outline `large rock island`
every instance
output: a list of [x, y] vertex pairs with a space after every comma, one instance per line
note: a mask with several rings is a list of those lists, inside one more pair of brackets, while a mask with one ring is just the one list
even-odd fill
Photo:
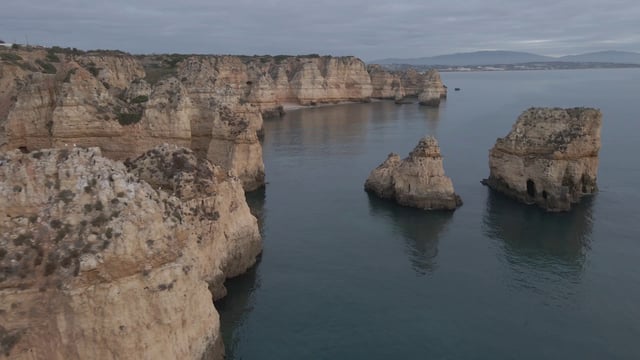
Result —
[[598, 154], [601, 146], [600, 137], [602, 115], [599, 110], [590, 108], [530, 108], [522, 113], [507, 136], [497, 140], [489, 155], [490, 177], [482, 182], [491, 188], [526, 204], [534, 204], [551, 211], [565, 211], [570, 209], [572, 203], [578, 202], [581, 196], [593, 193], [597, 190], [596, 182], [598, 166]]
[[443, 162], [439, 146], [436, 139], [432, 137], [424, 137], [407, 157], [402, 160], [397, 154], [391, 153], [385, 161], [371, 172], [365, 183], [365, 190], [382, 198], [391, 199], [402, 205], [428, 210], [454, 210], [462, 204], [461, 198], [455, 193], [451, 179], [444, 174]]
[[240, 181], [209, 161], [197, 158], [191, 150], [165, 145], [153, 149], [125, 165], [102, 156], [99, 148], [45, 149], [25, 154], [17, 150], [0, 153], [0, 355], [18, 359], [67, 359], [140, 358], [221, 359], [224, 351], [219, 328], [219, 318], [211, 300], [225, 295], [223, 280], [241, 273], [254, 264], [262, 247], [256, 219], [250, 214]]

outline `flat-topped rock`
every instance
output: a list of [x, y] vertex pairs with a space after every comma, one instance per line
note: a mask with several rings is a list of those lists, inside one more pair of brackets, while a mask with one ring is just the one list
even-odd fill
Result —
[[397, 154], [390, 154], [385, 161], [371, 172], [365, 183], [365, 190], [383, 198], [394, 200], [401, 205], [430, 210], [453, 210], [462, 205], [461, 198], [455, 193], [451, 179], [445, 175], [442, 158], [437, 140], [432, 137], [424, 137], [407, 157], [401, 161]]
[[593, 193], [597, 190], [596, 182], [598, 166], [598, 155], [601, 144], [600, 137], [602, 114], [598, 109], [588, 108], [530, 108], [522, 113], [506, 137], [497, 139], [495, 146], [490, 151], [489, 157], [490, 177], [482, 182], [495, 190], [526, 204], [534, 204], [551, 211], [565, 211], [570, 209], [572, 203], [578, 202], [581, 196]]

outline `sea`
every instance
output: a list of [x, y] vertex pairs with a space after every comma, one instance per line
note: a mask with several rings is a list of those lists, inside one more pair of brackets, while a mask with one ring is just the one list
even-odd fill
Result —
[[[246, 274], [227, 282], [229, 295], [217, 304], [228, 359], [640, 359], [640, 104], [640, 69], [585, 70], [465, 72], [440, 74], [450, 93], [438, 109], [415, 104], [397, 105], [390, 101], [308, 108], [288, 112], [283, 118], [265, 121], [264, 158], [268, 182], [265, 189], [247, 194], [248, 201], [259, 220], [265, 249], [257, 265]], [[498, 138], [506, 135], [522, 111], [535, 107], [597, 107], [603, 112], [602, 141], [598, 179], [599, 191], [565, 213], [548, 213], [536, 207], [520, 204], [483, 186], [480, 181], [489, 175], [488, 152]], [[433, 212], [407, 208], [370, 196], [362, 189], [368, 174], [393, 151], [405, 157], [424, 135], [434, 135], [439, 141], [446, 171], [465, 204], [454, 212]]]

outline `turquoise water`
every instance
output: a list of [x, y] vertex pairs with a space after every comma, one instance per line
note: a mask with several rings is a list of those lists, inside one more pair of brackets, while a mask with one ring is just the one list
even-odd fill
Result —
[[[291, 111], [282, 119], [265, 122], [264, 154], [268, 184], [265, 191], [249, 194], [249, 199], [260, 220], [264, 237], [264, 253], [259, 264], [250, 273], [229, 282], [229, 295], [218, 304], [229, 359], [640, 359], [640, 196], [640, 116], [635, 106], [640, 102], [640, 70], [576, 70], [516, 72], [442, 73], [443, 81], [453, 90], [439, 110], [410, 105], [397, 106], [391, 102], [346, 105]], [[566, 214], [550, 214], [495, 195], [479, 182], [488, 175], [488, 150], [498, 137], [506, 135], [519, 114], [530, 106], [584, 106], [599, 107], [604, 113], [598, 192]], [[392, 151], [405, 156], [425, 134], [434, 134], [440, 142], [446, 171], [465, 204], [454, 213], [432, 213], [404, 208], [368, 196], [362, 189], [367, 175]]]

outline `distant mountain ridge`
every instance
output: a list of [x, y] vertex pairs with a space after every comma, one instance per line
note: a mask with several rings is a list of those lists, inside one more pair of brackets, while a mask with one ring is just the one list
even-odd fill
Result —
[[640, 64], [640, 53], [620, 51], [606, 51], [592, 52], [583, 54], [558, 57], [544, 56], [526, 52], [506, 51], [478, 51], [474, 52], [458, 53], [437, 56], [416, 58], [391, 58], [371, 61], [367, 63], [385, 65], [396, 64], [419, 65], [448, 65], [453, 66], [476, 65], [512, 64], [542, 62], [594, 62], [609, 63], [632, 64]]

